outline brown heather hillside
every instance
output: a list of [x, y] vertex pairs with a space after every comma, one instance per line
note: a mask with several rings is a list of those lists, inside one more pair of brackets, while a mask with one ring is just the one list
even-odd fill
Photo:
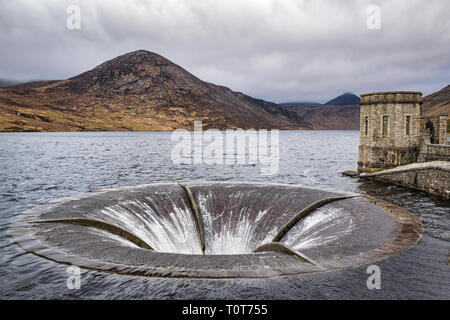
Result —
[[177, 65], [157, 54], [141, 50], [123, 55], [108, 61], [87, 72], [66, 80], [58, 81], [42, 81], [0, 88], [0, 131], [162, 131], [180, 128], [193, 129], [193, 120], [202, 120], [207, 128], [225, 129], [230, 128], [255, 128], [304, 129], [313, 127], [297, 114], [289, 111], [273, 103], [255, 99], [227, 88], [202, 81]]
[[305, 103], [290, 103], [282, 104], [286, 109], [295, 112], [306, 121], [315, 129], [332, 130], [359, 130], [360, 116], [360, 109], [359, 105], [360, 97], [350, 92], [347, 92], [329, 101], [323, 105], [319, 104]]
[[[450, 84], [444, 88], [423, 98], [423, 114], [426, 116], [437, 115], [442, 114], [446, 114], [450, 116]], [[450, 118], [447, 124], [447, 132], [450, 133]]]
[[[352, 129], [359, 130], [359, 125], [360, 109], [359, 104], [349, 105], [343, 105], [352, 97], [347, 93], [332, 100], [325, 105], [315, 105], [304, 103], [290, 103], [282, 104], [286, 109], [295, 112], [307, 122], [315, 129]], [[437, 115], [443, 113], [450, 115], [450, 85], [440, 90], [423, 98], [423, 116]], [[327, 105], [336, 100], [341, 105]], [[450, 132], [450, 121], [449, 119], [447, 132]]]
[[423, 102], [423, 114], [427, 116], [433, 115], [437, 115], [443, 113], [450, 115], [450, 84], [448, 86], [434, 93], [424, 97]]
[[324, 105], [322, 106], [288, 106], [286, 109], [296, 113], [311, 125], [314, 129], [329, 130], [359, 130], [360, 118], [360, 106], [358, 105], [339, 106], [335, 105]]
[[[350, 93], [346, 93], [330, 101], [328, 106], [315, 103], [288, 103], [280, 105], [251, 97], [224, 87], [205, 82], [160, 55], [146, 51], [140, 50], [123, 55], [108, 61], [87, 72], [66, 80], [39, 81], [0, 88], [0, 131], [165, 131], [180, 128], [193, 129], [193, 120], [202, 120], [205, 127], [221, 129], [233, 128], [326, 129], [359, 129], [359, 106], [357, 102], [358, 97]], [[423, 111], [424, 115], [435, 115], [441, 113], [450, 113], [450, 85], [424, 98]]]

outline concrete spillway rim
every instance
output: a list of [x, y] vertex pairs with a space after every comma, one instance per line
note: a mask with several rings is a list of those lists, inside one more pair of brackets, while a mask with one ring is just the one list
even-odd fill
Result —
[[[303, 188], [313, 190], [324, 191], [349, 196], [360, 196], [363, 194], [353, 192], [345, 191], [333, 188], [326, 186], [312, 186], [301, 184], [294, 184], [274, 182], [270, 182], [258, 181], [254, 182], [235, 180], [231, 180], [221, 181], [219, 180], [215, 181], [207, 180], [209, 181], [201, 180], [197, 180], [199, 181], [180, 182], [189, 187], [191, 186], [202, 185], [227, 184], [230, 183], [242, 185], [272, 186], [284, 187]], [[149, 186], [157, 184], [163, 184], [161, 185], [169, 184], [173, 186], [174, 182], [167, 182], [161, 183], [157, 182], [159, 183], [146, 184], [135, 187]], [[121, 189], [117, 189], [118, 192]]]
[[405, 209], [389, 202], [381, 199], [366, 195], [362, 195], [361, 198], [365, 199], [369, 202], [379, 206], [386, 210], [396, 221], [400, 227], [395, 237], [391, 241], [384, 244], [383, 247], [375, 249], [365, 254], [364, 256], [377, 259], [376, 258], [383, 254], [384, 259], [399, 253], [410, 249], [420, 241], [424, 233], [423, 225], [417, 217]]
[[[272, 266], [268, 269], [262, 269], [262, 265], [255, 265], [256, 269], [213, 268], [207, 267], [201, 263], [187, 269], [177, 267], [173, 268], [173, 264], [153, 264], [151, 259], [145, 264], [122, 261], [117, 262], [86, 257], [77, 253], [63, 252], [35, 237], [35, 231], [33, 226], [29, 224], [23, 226], [24, 216], [18, 216], [12, 224], [21, 221], [20, 228], [8, 229], [8, 235], [12, 237], [14, 242], [28, 252], [53, 261], [66, 264], [74, 264], [87, 269], [126, 275], [151, 277], [188, 278], [202, 279], [251, 278], [265, 278], [289, 276], [294, 274], [325, 272], [372, 263], [407, 250], [420, 240], [423, 227], [415, 217], [404, 209], [378, 199], [364, 196], [361, 198], [372, 199], [374, 204], [380, 204], [390, 212], [397, 212], [394, 207], [398, 207], [398, 215], [395, 220], [400, 224], [399, 232], [404, 234], [371, 251], [367, 251], [364, 255], [354, 256], [355, 260], [339, 266], [326, 266], [326, 271], [307, 263], [303, 263], [295, 257], [291, 256], [289, 261], [294, 262], [289, 265]], [[64, 201], [54, 201], [49, 205], [42, 205], [37, 208], [33, 208], [26, 211], [31, 213], [26, 217], [29, 221], [32, 216], [38, 217], [47, 210], [53, 210], [58, 206], [76, 199], [66, 197]], [[289, 254], [261, 252], [262, 253], [236, 255], [233, 259], [240, 266], [242, 257], [254, 255], [263, 261], [267, 261], [282, 257], [289, 257]], [[148, 258], [155, 258], [159, 255], [169, 255], [177, 259], [181, 256], [190, 256], [183, 254], [169, 254], [135, 248], [141, 252], [147, 252]], [[207, 257], [209, 261], [222, 255], [200, 256]], [[279, 186], [282, 184], [270, 183], [258, 183], [258, 185], [272, 185]], [[120, 192], [125, 189], [132, 191], [135, 187], [119, 188]], [[88, 198], [96, 193], [87, 193]], [[403, 227], [404, 222], [410, 226]], [[171, 187], [178, 184], [170, 183]], [[189, 261], [194, 261], [192, 255]], [[287, 184], [288, 187], [296, 186]], [[231, 183], [226, 181], [221, 183]], [[251, 265], [243, 264], [247, 267]]]
[[131, 190], [149, 186], [158, 186], [156, 185], [165, 186], [170, 185], [170, 186], [182, 184], [188, 187], [193, 186], [200, 185], [204, 185], [225, 184], [230, 183], [242, 185], [272, 186], [299, 188], [303, 188], [313, 190], [324, 191], [343, 195], [354, 196], [360, 196], [363, 194], [353, 192], [345, 191], [333, 188], [326, 186], [311, 186], [303, 184], [294, 184], [274, 182], [257, 181], [255, 182], [235, 180], [228, 180], [224, 181], [218, 180], [197, 180], [192, 181], [181, 181], [177, 182], [169, 181], [161, 181], [149, 183], [142, 184], [134, 186], [126, 186], [115, 188], [109, 188], [94, 190], [90, 191], [86, 193], [79, 193], [72, 198], [77, 199], [83, 198], [87, 195], [94, 195], [100, 193], [115, 191]]

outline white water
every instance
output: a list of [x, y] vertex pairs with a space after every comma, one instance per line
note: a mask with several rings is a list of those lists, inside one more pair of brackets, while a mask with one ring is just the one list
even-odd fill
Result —
[[152, 202], [155, 200], [149, 197], [142, 201], [136, 200], [132, 201], [128, 201], [103, 209], [100, 213], [106, 221], [107, 219], [132, 233], [147, 243], [155, 250], [161, 252], [165, 252], [189, 254], [201, 254], [201, 248], [195, 222], [191, 213], [188, 208], [178, 208], [169, 198], [166, 203], [169, 214], [162, 216], [155, 211], [156, 204]]
[[342, 208], [334, 208], [329, 206], [325, 206], [316, 210], [292, 227], [281, 241], [294, 249], [300, 251], [303, 249], [324, 245], [330, 242], [335, 241], [339, 238], [351, 233], [353, 222], [351, 214], [346, 210]]
[[[147, 197], [141, 200], [124, 201], [116, 205], [104, 208], [95, 214], [104, 221], [114, 224], [132, 233], [147, 243], [156, 251], [187, 254], [202, 254], [199, 236], [193, 214], [187, 206], [180, 208], [174, 198], [166, 194], [164, 201], [157, 197]], [[253, 213], [251, 208], [243, 203], [241, 193], [232, 193], [228, 203], [222, 208], [222, 212], [211, 212], [214, 203], [214, 196], [212, 192], [197, 193], [197, 199], [205, 236], [206, 254], [249, 254], [262, 244], [269, 243], [281, 227], [280, 225], [265, 226], [269, 221], [264, 218], [268, 211], [267, 209]], [[282, 241], [296, 250], [300, 250], [326, 244], [351, 233], [352, 229], [352, 216], [346, 209], [326, 206], [316, 210], [298, 223], [286, 234]], [[257, 234], [263, 229], [267, 230], [265, 235]], [[244, 205], [229, 205], [240, 203]], [[271, 218], [270, 222], [277, 224]]]
[[[275, 229], [267, 234], [261, 243], [256, 241], [257, 237], [258, 227], [268, 210], [261, 210], [256, 214], [252, 213], [251, 208], [244, 206], [236, 206], [230, 210], [225, 209], [219, 214], [214, 214], [210, 211], [214, 206], [209, 205], [213, 199], [214, 195], [210, 192], [204, 194], [198, 193], [198, 200], [199, 210], [202, 215], [205, 237], [206, 249], [205, 254], [249, 254], [261, 244], [267, 242], [275, 235], [276, 231]], [[243, 196], [239, 194], [231, 194], [229, 201], [232, 203], [238, 203], [236, 198]]]

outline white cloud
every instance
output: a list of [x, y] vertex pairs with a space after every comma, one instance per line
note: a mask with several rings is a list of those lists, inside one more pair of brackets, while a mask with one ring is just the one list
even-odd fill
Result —
[[[106, 60], [126, 52], [143, 49], [159, 53], [206, 81], [227, 86], [235, 90], [272, 101], [315, 100], [325, 101], [345, 91], [359, 93], [381, 90], [410, 89], [429, 93], [447, 85], [450, 73], [450, 21], [448, 17], [450, 2], [446, 0], [375, 0], [371, 1], [295, 0], [136, 0], [132, 1], [90, 0], [40, 0], [0, 0], [0, 77], [18, 79], [62, 79], [81, 73]], [[80, 5], [82, 15], [81, 30], [67, 30], [65, 22], [67, 18], [66, 9], [69, 4]], [[381, 30], [368, 30], [366, 26], [366, 8], [373, 3], [381, 7]]]

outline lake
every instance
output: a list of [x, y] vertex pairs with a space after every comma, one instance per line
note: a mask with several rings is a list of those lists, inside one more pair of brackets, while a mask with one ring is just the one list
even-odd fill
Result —
[[[359, 131], [280, 131], [279, 167], [278, 174], [262, 175], [258, 164], [206, 165], [173, 164], [170, 153], [176, 143], [171, 140], [171, 133], [139, 132], [34, 133], [0, 133], [0, 298], [49, 299], [246, 299], [353, 299], [366, 298], [409, 299], [450, 298], [450, 268], [446, 263], [450, 247], [450, 203], [420, 192], [382, 183], [364, 181], [342, 176], [341, 171], [355, 170], [358, 156]], [[326, 273], [262, 279], [206, 280], [151, 278], [127, 276], [84, 270], [81, 275], [81, 290], [69, 290], [66, 286], [66, 266], [26, 253], [10, 240], [7, 234], [9, 224], [26, 210], [55, 199], [106, 188], [136, 185], [162, 181], [197, 181], [201, 180], [234, 181], [267, 181], [330, 188], [372, 195], [406, 208], [417, 216], [424, 225], [425, 233], [418, 245], [408, 251], [378, 263], [381, 269], [382, 289], [368, 290], [366, 284], [367, 275], [365, 266]]]

